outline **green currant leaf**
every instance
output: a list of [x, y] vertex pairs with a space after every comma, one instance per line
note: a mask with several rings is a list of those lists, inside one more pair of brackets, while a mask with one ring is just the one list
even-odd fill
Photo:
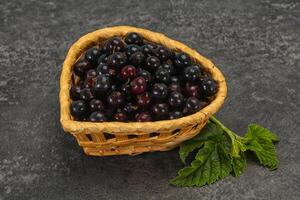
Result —
[[244, 153], [241, 153], [240, 157], [232, 157], [232, 165], [233, 171], [235, 176], [239, 176], [245, 171], [246, 167], [246, 159]]
[[278, 166], [278, 161], [275, 147], [273, 143], [273, 142], [278, 141], [279, 141], [279, 138], [268, 130], [258, 125], [254, 124], [250, 124], [247, 132], [244, 139], [246, 148], [251, 151], [254, 152], [261, 164], [267, 167], [272, 170], [276, 169]]

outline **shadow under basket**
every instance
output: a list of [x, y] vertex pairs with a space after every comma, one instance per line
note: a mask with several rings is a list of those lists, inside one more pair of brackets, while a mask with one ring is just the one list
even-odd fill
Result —
[[[81, 38], [71, 46], [64, 62], [60, 82], [60, 96], [61, 116], [60, 120], [64, 130], [72, 134], [76, 139], [87, 155], [99, 156], [118, 155], [126, 154], [131, 155], [136, 155], [144, 152], [163, 151], [167, 151], [177, 147], [180, 143], [197, 135], [207, 122], [210, 116], [219, 110], [226, 98], [227, 90], [225, 78], [215, 65], [209, 60], [202, 56], [194, 50], [179, 42], [171, 39], [162, 34], [139, 28], [124, 26], [105, 28], [89, 33]], [[74, 121], [70, 113], [70, 105], [71, 101], [69, 93], [72, 81], [72, 69], [75, 63], [86, 50], [91, 47], [102, 43], [106, 40], [114, 36], [124, 37], [128, 32], [136, 32], [144, 37], [145, 39], [154, 43], [163, 45], [174, 51], [186, 52], [195, 62], [201, 64], [206, 71], [218, 82], [218, 91], [213, 100], [206, 107], [194, 114], [174, 120], [167, 120], [151, 122], [106, 122], [98, 123]]]

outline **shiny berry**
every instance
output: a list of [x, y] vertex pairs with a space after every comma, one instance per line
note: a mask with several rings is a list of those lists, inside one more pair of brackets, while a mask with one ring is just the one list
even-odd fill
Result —
[[109, 57], [105, 54], [101, 55], [98, 59], [98, 64], [102, 63], [106, 63], [108, 58]]
[[109, 66], [105, 63], [100, 63], [97, 68], [96, 71], [97, 69], [98, 74], [103, 74], [107, 75], [111, 77], [116, 75], [117, 73], [117, 71], [115, 67], [111, 66]]
[[206, 96], [210, 97], [211, 96], [215, 95], [217, 92], [218, 86], [216, 81], [209, 77], [201, 77], [200, 80], [200, 93], [205, 95]]
[[85, 88], [80, 91], [80, 96], [79, 94], [80, 99], [85, 101], [89, 101], [94, 98], [94, 97], [90, 88]]
[[177, 83], [171, 83], [168, 87], [169, 91], [172, 92], [181, 92], [182, 91], [181, 86]]
[[169, 50], [166, 48], [162, 46], [158, 46], [155, 50], [155, 55], [162, 61], [167, 61], [169, 58], [171, 54]]
[[146, 92], [137, 96], [137, 101], [136, 101], [138, 106], [142, 107], [146, 107], [150, 104], [151, 100], [151, 98], [148, 92]]
[[199, 86], [197, 85], [193, 85], [189, 83], [187, 83], [185, 87], [185, 91], [184, 89], [185, 92], [184, 92], [186, 96], [191, 97], [199, 97]]
[[167, 98], [168, 94], [168, 90], [167, 86], [163, 83], [158, 83], [154, 84], [154, 85], [152, 89], [152, 94], [151, 92], [152, 97], [156, 100], [162, 100], [166, 98]]
[[179, 108], [183, 105], [184, 101], [184, 97], [181, 93], [177, 92], [172, 92], [169, 97], [168, 102], [171, 107], [175, 108]]
[[182, 112], [178, 111], [173, 111], [169, 113], [169, 119], [171, 120], [175, 119], [180, 118], [183, 116]]
[[193, 66], [186, 67], [183, 72], [183, 79], [188, 82], [197, 82], [199, 79], [201, 75], [201, 70], [199, 66], [197, 65], [191, 65]]
[[110, 78], [106, 75], [101, 74], [97, 76], [96, 84], [94, 86], [93, 91], [94, 89], [94, 94], [99, 97], [103, 97], [102, 95], [108, 91], [111, 87], [111, 85]]
[[89, 102], [89, 107], [91, 112], [100, 111], [104, 111], [105, 109], [104, 103], [100, 100], [96, 99], [94, 99]]
[[167, 70], [170, 75], [173, 75], [175, 70], [174, 71], [174, 67], [170, 64], [166, 63], [164, 64], [159, 68], [162, 68], [166, 70]]
[[128, 58], [133, 54], [137, 52], [141, 51], [141, 50], [140, 46], [133, 44], [131, 45], [127, 45], [125, 51], [126, 54]]
[[81, 118], [87, 114], [88, 108], [86, 105], [86, 103], [82, 100], [76, 100], [78, 101], [73, 101], [70, 106], [70, 112], [72, 116], [79, 118]]
[[88, 49], [85, 54], [85, 59], [90, 63], [95, 66], [96, 64], [97, 66], [98, 60], [99, 58], [101, 53], [99, 49], [100, 48], [96, 48], [95, 47]]
[[107, 98], [107, 103], [111, 106], [116, 108], [121, 106], [124, 102], [124, 97], [122, 93], [117, 91], [113, 91]]
[[85, 74], [91, 67], [90, 63], [88, 61], [84, 60], [80, 59], [82, 60], [77, 61], [74, 66], [74, 69], [73, 70], [76, 75], [80, 77], [84, 77]]
[[114, 114], [114, 120], [117, 121], [124, 122], [128, 121], [128, 117], [126, 113], [122, 112], [118, 112]]
[[159, 68], [155, 73], [155, 78], [156, 82], [168, 84], [170, 81], [170, 77], [171, 79], [170, 73], [168, 72], [169, 71], [163, 68]]
[[132, 32], [130, 33], [128, 33], [125, 38], [125, 42], [128, 44], [132, 44], [141, 45], [139, 46], [143, 45], [143, 39], [138, 33]]
[[133, 54], [129, 57], [129, 62], [134, 65], [136, 66], [140, 66], [144, 63], [145, 57], [145, 55], [141, 52], [137, 52]]
[[139, 122], [148, 122], [152, 121], [152, 119], [150, 113], [146, 112], [141, 112], [143, 113], [138, 113], [136, 116], [136, 121]]
[[108, 120], [106, 116], [105, 117], [105, 113], [101, 112], [93, 112], [89, 117], [89, 121], [94, 122], [106, 122]]
[[117, 53], [114, 53], [108, 57], [107, 64], [110, 66], [120, 67], [126, 64], [127, 60], [127, 58], [125, 54], [120, 52], [115, 52]]
[[73, 101], [77, 100], [81, 97], [80, 96], [81, 87], [77, 85], [72, 85], [70, 91], [70, 96]]
[[143, 46], [142, 45], [141, 50], [144, 54], [145, 55], [148, 57], [151, 56], [155, 55], [154, 50], [154, 46], [149, 44], [147, 44]]
[[186, 99], [185, 105], [184, 112], [188, 114], [190, 114], [194, 113], [198, 111], [207, 105], [207, 103], [205, 102], [203, 102], [199, 100], [195, 97], [190, 97]]
[[178, 68], [183, 68], [190, 65], [191, 64], [191, 60], [189, 56], [187, 54], [183, 53], [179, 53], [176, 55], [175, 56], [173, 60], [174, 65]]
[[130, 82], [131, 90], [131, 92], [134, 94], [139, 94], [143, 93], [146, 89], [147, 83], [146, 85], [146, 80], [142, 77], [138, 77], [134, 79]]
[[106, 53], [107, 54], [109, 55], [115, 53], [115, 52], [119, 52], [124, 51], [125, 47], [125, 43], [120, 39], [122, 38], [116, 37], [113, 38], [109, 40], [105, 42], [107, 43], [105, 43], [103, 48]]
[[148, 57], [146, 60], [146, 64], [145, 62], [146, 67], [150, 70], [156, 70], [160, 65], [160, 61], [157, 57], [153, 56]]
[[146, 70], [142, 69], [140, 69], [139, 72], [139, 76], [143, 77], [146, 81], [147, 84], [151, 83], [152, 79], [152, 76], [150, 72]]
[[136, 77], [137, 75], [137, 70], [134, 66], [130, 65], [128, 65], [126, 66], [121, 69], [121, 73], [120, 74], [122, 79], [124, 80], [128, 80]]
[[151, 111], [153, 115], [154, 115], [156, 119], [166, 119], [167, 116], [169, 112], [169, 108], [168, 108], [167, 104], [163, 103], [156, 103], [158, 104], [154, 104], [151, 108]]

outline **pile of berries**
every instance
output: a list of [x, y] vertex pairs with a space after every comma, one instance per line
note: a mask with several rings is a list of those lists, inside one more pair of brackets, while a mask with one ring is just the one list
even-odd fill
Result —
[[73, 67], [73, 71], [77, 81], [72, 84], [70, 91], [72, 102], [70, 106], [70, 111], [75, 120], [82, 121], [102, 122], [107, 121], [119, 121], [123, 122], [134, 121], [142, 122], [173, 119], [178, 118], [195, 113], [207, 105], [213, 98], [218, 88], [216, 81], [211, 78], [209, 74], [204, 71], [200, 65], [195, 63], [188, 55], [182, 52], [175, 52], [163, 46], [149, 42], [144, 39], [137, 33], [131, 32], [123, 39], [119, 37], [114, 37], [106, 41], [102, 44], [88, 49], [82, 57], [77, 61]]

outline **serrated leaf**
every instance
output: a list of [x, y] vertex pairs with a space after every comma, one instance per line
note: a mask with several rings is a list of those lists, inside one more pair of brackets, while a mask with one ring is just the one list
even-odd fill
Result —
[[235, 176], [239, 176], [245, 171], [246, 167], [246, 160], [244, 154], [245, 153], [241, 153], [240, 157], [236, 158], [238, 157], [232, 157], [232, 165], [233, 171]]
[[204, 141], [206, 141], [211, 139], [216, 138], [222, 135], [223, 131], [221, 127], [211, 122], [208, 122], [198, 135], [193, 138], [193, 140]]
[[182, 169], [178, 172], [178, 176], [172, 180], [171, 179], [171, 184], [178, 186], [201, 186], [212, 183], [229, 175], [232, 169], [231, 166], [231, 159], [226, 149], [228, 149], [228, 145], [224, 136], [224, 140], [222, 143], [211, 141], [206, 141], [201, 149], [200, 149], [191, 165]]
[[222, 140], [222, 132], [223, 132], [222, 128], [214, 124], [215, 123], [208, 122], [198, 135], [190, 140], [186, 141], [180, 145], [179, 154], [181, 161], [184, 163], [189, 154], [193, 151], [202, 146], [203, 146], [204, 142], [210, 140]]
[[195, 140], [189, 140], [185, 142], [180, 145], [179, 154], [180, 158], [183, 163], [185, 163], [185, 161], [188, 155], [192, 152], [198, 148], [200, 148], [203, 144], [203, 142]]
[[248, 130], [245, 136], [245, 144], [248, 150], [253, 151], [257, 157], [261, 164], [271, 169], [272, 170], [276, 169], [278, 166], [278, 161], [275, 147], [273, 143], [275, 141], [279, 141], [279, 138], [268, 130], [260, 126], [255, 124], [251, 124], [250, 126], [249, 124]]

